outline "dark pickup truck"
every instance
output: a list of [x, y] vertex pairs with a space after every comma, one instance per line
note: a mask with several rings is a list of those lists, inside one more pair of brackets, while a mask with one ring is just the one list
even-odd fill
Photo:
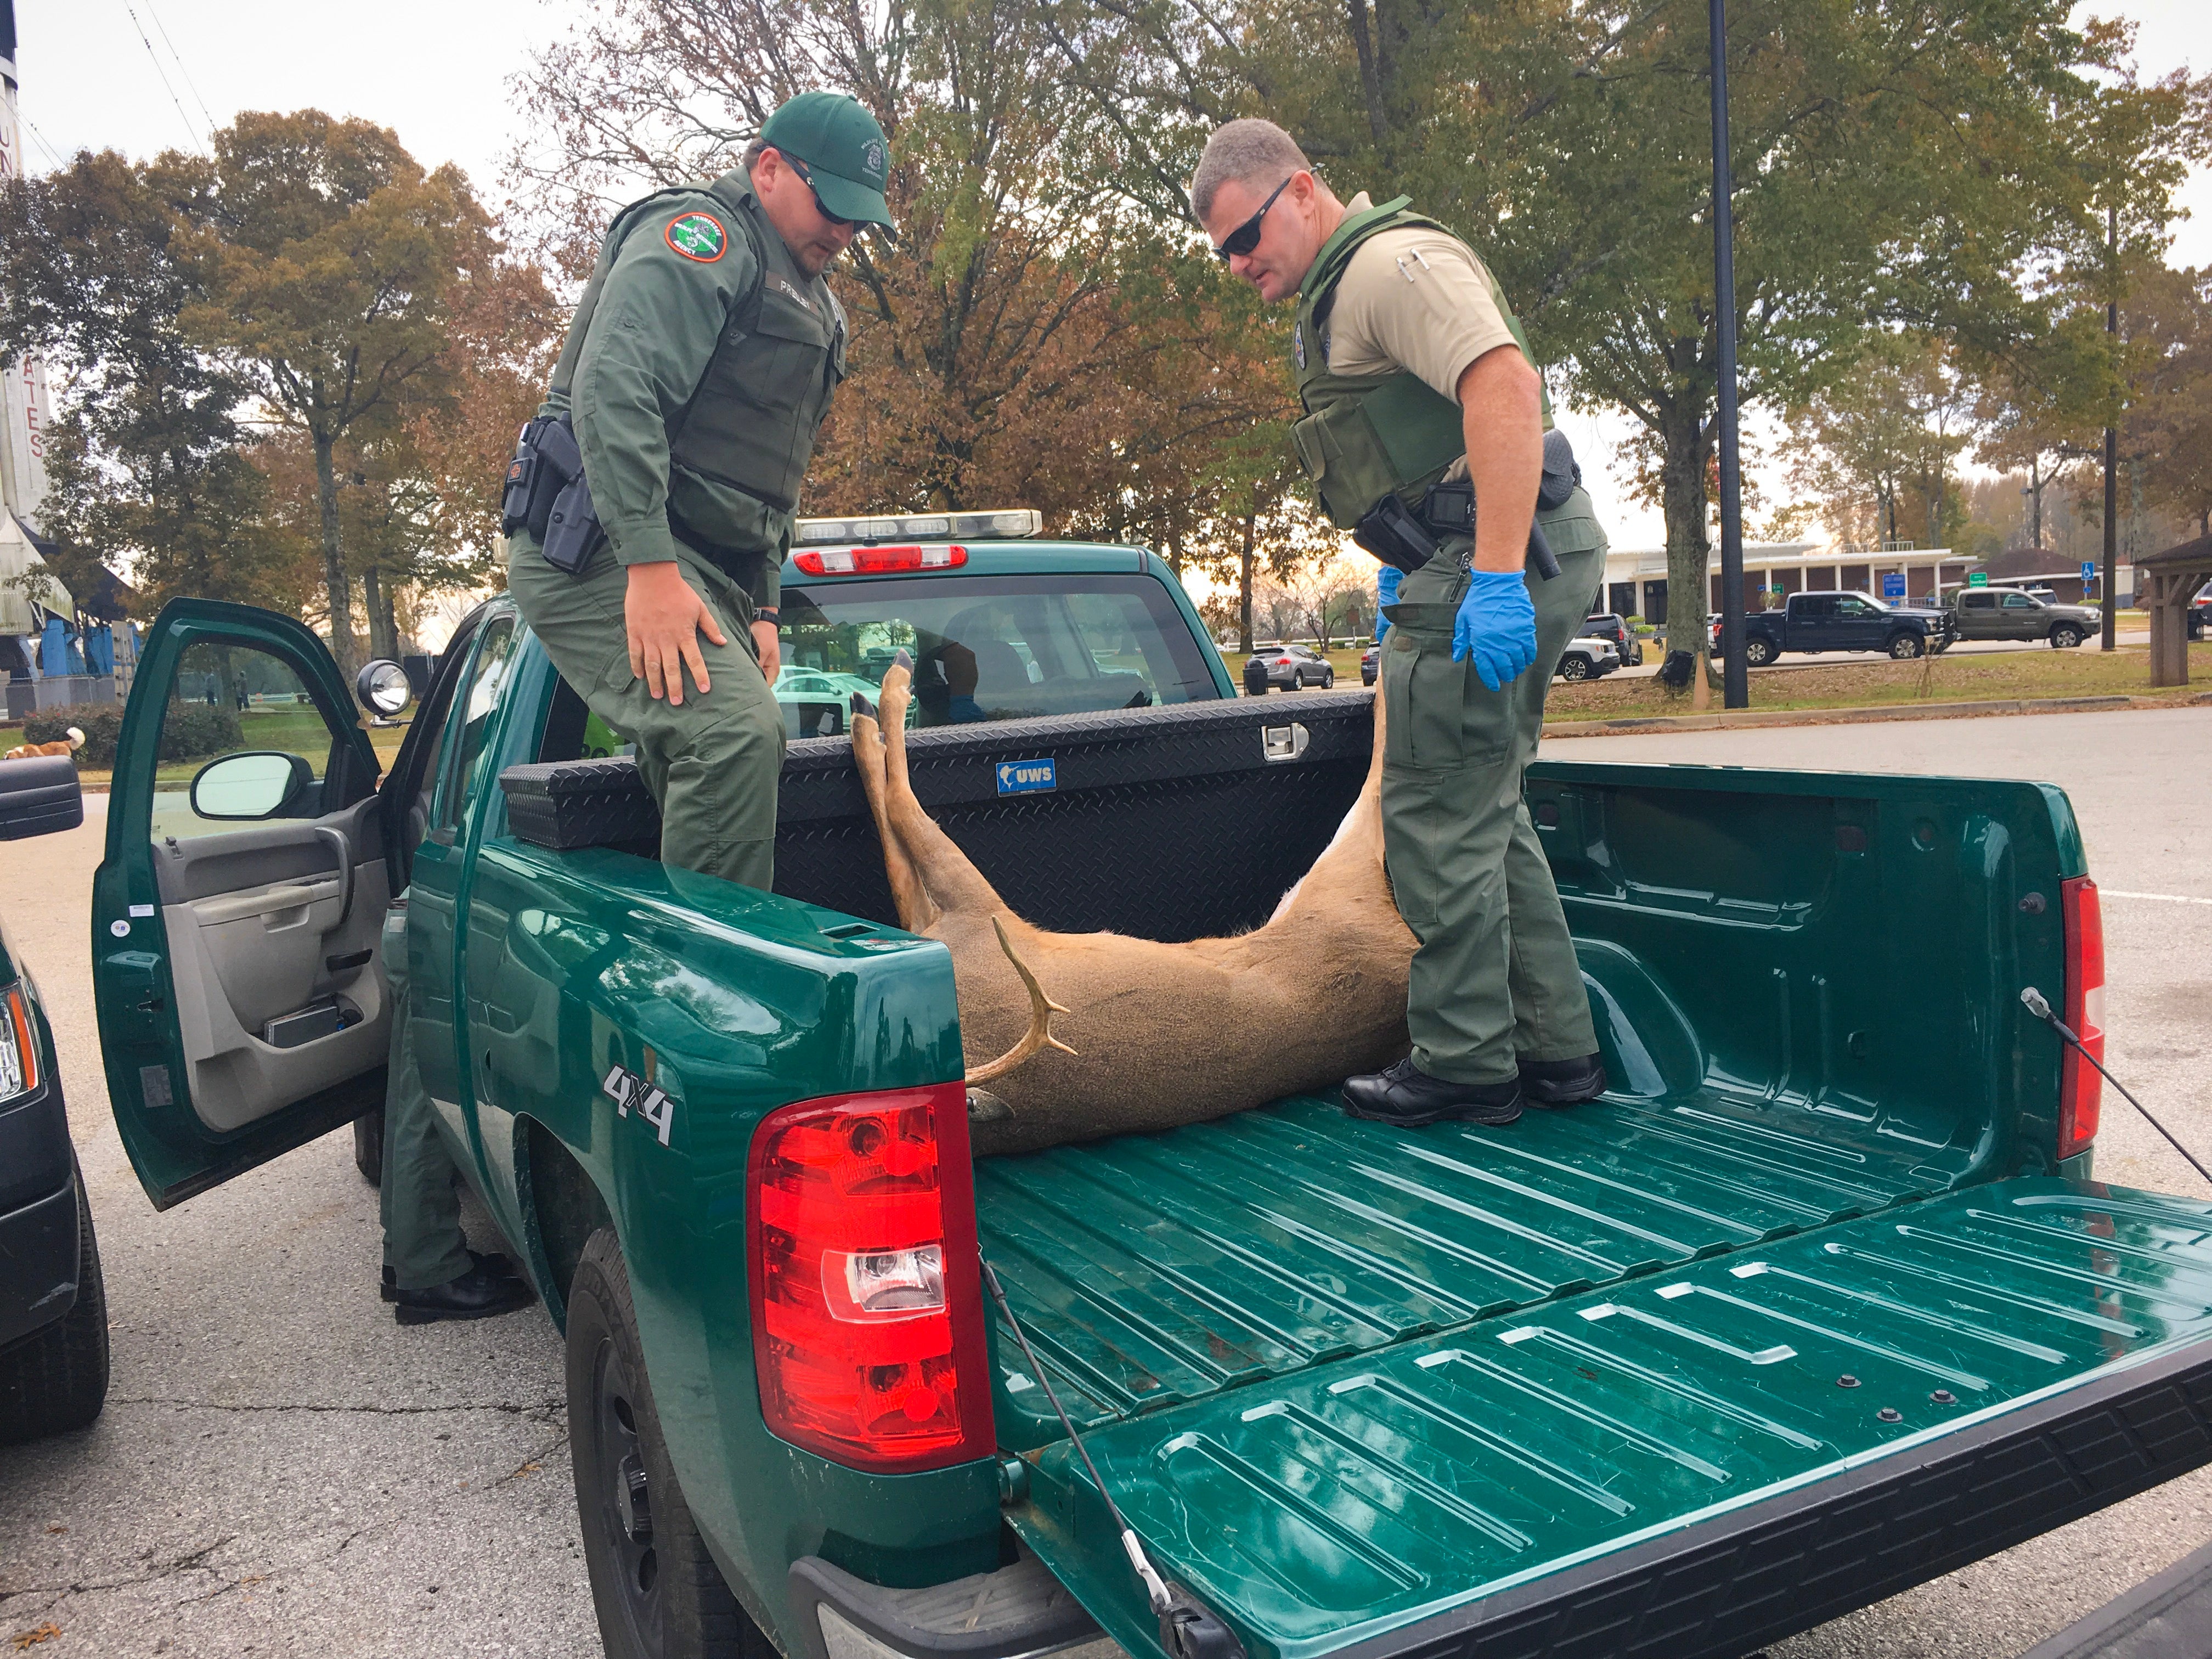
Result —
[[[1176, 1131], [975, 1160], [951, 956], [896, 926], [878, 842], [843, 737], [794, 739], [781, 787], [775, 893], [660, 866], [651, 801], [502, 598], [468, 617], [386, 777], [322, 645], [300, 623], [245, 607], [179, 601], [155, 625], [133, 685], [92, 908], [98, 1007], [114, 1114], [149, 1197], [170, 1206], [379, 1106], [390, 1013], [373, 952], [387, 896], [405, 886], [414, 1042], [443, 1133], [565, 1334], [580, 1533], [609, 1653], [808, 1659], [1012, 1659], [1107, 1632], [1139, 1659], [1736, 1658], [2212, 1460], [2212, 1206], [2094, 1180], [2099, 1080], [2021, 1006], [2033, 985], [2100, 1042], [2103, 951], [2096, 892], [2064, 795], [2038, 783], [1544, 761], [1525, 797], [1576, 936], [1613, 1088], [1601, 1102], [1492, 1127], [1384, 1128], [1307, 1097]], [[860, 675], [902, 648], [920, 664], [908, 750], [917, 795], [1019, 914], [1046, 927], [1189, 939], [1257, 925], [1329, 842], [1369, 769], [1370, 693], [1240, 699], [1168, 568], [1133, 548], [942, 540], [786, 565], [785, 656], [813, 672]], [[253, 659], [246, 753], [164, 763], [157, 738], [182, 676], [236, 675]], [[1104, 1501], [1110, 1493], [1151, 1563], [1221, 1621], [1168, 1638]], [[914, 1268], [904, 1302], [863, 1310], [854, 1264], [896, 1259]], [[931, 672], [954, 647], [1004, 666], [980, 701]], [[1035, 1364], [985, 1297], [978, 1251], [1001, 1280]], [[1083, 1434], [1096, 1480], [1047, 1400], [1048, 1383]]]
[[[1957, 636], [1955, 623], [1948, 612], [1896, 609], [1864, 592], [1832, 592], [1789, 594], [1784, 610], [1752, 614], [1745, 617], [1745, 658], [1753, 667], [1768, 665], [1784, 652], [1882, 652], [1893, 658], [1910, 659], [1943, 652]], [[1713, 650], [1720, 649], [1717, 635]]]

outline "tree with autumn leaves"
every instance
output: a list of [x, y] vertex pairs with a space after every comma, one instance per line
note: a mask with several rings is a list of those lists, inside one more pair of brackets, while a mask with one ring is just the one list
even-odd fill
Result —
[[535, 269], [507, 259], [487, 216], [456, 168], [424, 173], [386, 129], [310, 112], [245, 114], [216, 136], [212, 156], [166, 155], [147, 164], [89, 153], [43, 179], [11, 181], [0, 198], [0, 349], [40, 350], [64, 371], [58, 457], [47, 514], [70, 558], [121, 557], [149, 599], [181, 593], [272, 601], [326, 623], [341, 667], [351, 668], [357, 591], [373, 653], [397, 653], [399, 592], [482, 585], [497, 553], [495, 491], [515, 430], [534, 406], [562, 316]]

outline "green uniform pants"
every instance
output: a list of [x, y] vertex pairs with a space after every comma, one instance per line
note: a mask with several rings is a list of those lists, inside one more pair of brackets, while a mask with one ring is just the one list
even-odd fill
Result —
[[525, 533], [508, 539], [508, 581], [519, 609], [564, 680], [610, 727], [636, 744], [640, 772], [662, 811], [662, 861], [766, 890], [773, 885], [777, 785], [787, 743], [783, 719], [761, 669], [750, 628], [754, 614], [750, 599], [729, 574], [687, 550], [678, 550], [682, 574], [714, 613], [727, 643], [718, 647], [702, 634], [698, 641], [712, 689], [702, 696], [687, 676], [681, 706], [649, 696], [646, 681], [630, 672], [624, 617], [627, 571], [605, 548], [574, 578], [545, 563], [536, 540]]
[[1568, 1059], [1597, 1051], [1589, 1003], [1555, 886], [1522, 796], [1522, 772], [1536, 750], [1549, 682], [1563, 650], [1586, 617], [1602, 576], [1607, 542], [1587, 494], [1581, 489], [1541, 521], [1562, 569], [1553, 580], [1528, 576], [1536, 615], [1537, 656], [1534, 665], [1498, 692], [1483, 686], [1472, 659], [1452, 661], [1451, 629], [1469, 578], [1456, 562], [1467, 540], [1452, 539], [1428, 565], [1403, 579], [1382, 658], [1380, 684], [1387, 720], [1382, 805], [1387, 865], [1399, 909], [1419, 942], [1411, 970], [1407, 1018], [1415, 1064], [1427, 1074], [1467, 1084], [1496, 1084], [1515, 1077], [1520, 1062]]
[[409, 1006], [404, 896], [386, 912], [380, 950], [392, 1015], [384, 1128], [380, 1211], [385, 1234], [384, 1264], [393, 1270], [397, 1288], [412, 1291], [442, 1285], [470, 1271], [472, 1265], [460, 1224], [456, 1167], [436, 1129], [434, 1111], [415, 1063]]

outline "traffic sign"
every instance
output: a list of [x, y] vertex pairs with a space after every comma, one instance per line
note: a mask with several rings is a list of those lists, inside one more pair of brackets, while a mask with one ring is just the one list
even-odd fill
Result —
[[1988, 573], [1982, 571], [1977, 571], [1968, 574], [1967, 585], [1972, 587], [1986, 587], [1989, 583]]
[[2097, 573], [2097, 568], [2094, 561], [2084, 561], [2081, 564], [2081, 579], [2086, 583], [2094, 580]]
[[1905, 597], [1906, 580], [1903, 573], [1887, 573], [1881, 576], [1881, 597], [1886, 600], [1901, 600]]

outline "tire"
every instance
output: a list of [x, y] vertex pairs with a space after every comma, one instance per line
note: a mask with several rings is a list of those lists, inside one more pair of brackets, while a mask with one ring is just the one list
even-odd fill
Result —
[[[578, 1514], [593, 1601], [607, 1659], [778, 1659], [772, 1644], [733, 1597], [696, 1528], [671, 1463], [646, 1371], [624, 1259], [611, 1229], [602, 1227], [586, 1243], [568, 1292], [567, 1384]], [[627, 1515], [623, 1495], [640, 1492], [645, 1499], [645, 1535], [640, 1540]]]
[[1747, 665], [1762, 667], [1772, 664], [1778, 653], [1771, 641], [1759, 637], [1753, 637], [1745, 641], [1745, 654]]
[[1571, 682], [1584, 681], [1591, 678], [1591, 666], [1588, 659], [1578, 654], [1571, 654], [1562, 657], [1559, 672], [1561, 677]]
[[1325, 671], [1321, 687], [1325, 690], [1333, 689], [1334, 679], [1334, 670], [1332, 666]]
[[1890, 637], [1887, 646], [1887, 653], [1893, 659], [1903, 660], [1918, 658], [1924, 653], [1924, 643], [1921, 636], [1909, 633], [1900, 633]]
[[354, 1158], [357, 1170], [373, 1188], [380, 1188], [385, 1121], [384, 1109], [380, 1105], [353, 1121]]
[[65, 1316], [0, 1352], [0, 1446], [87, 1427], [100, 1414], [109, 1384], [110, 1346], [103, 1274], [82, 1174], [73, 1159], [79, 1215], [78, 1291], [75, 1304]]
[[2049, 637], [2052, 648], [2069, 649], [2078, 647], [2081, 643], [2084, 636], [2080, 629], [2069, 624], [2062, 623], [2053, 627]]

